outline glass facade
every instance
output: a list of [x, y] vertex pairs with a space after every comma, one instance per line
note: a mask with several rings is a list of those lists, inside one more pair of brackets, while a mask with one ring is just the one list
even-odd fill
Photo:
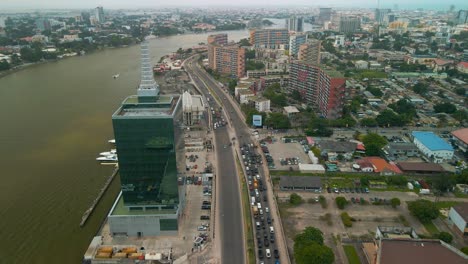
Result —
[[122, 193], [125, 206], [152, 205], [164, 205], [173, 208], [179, 203], [175, 146], [174, 116], [175, 108], [179, 100], [175, 99], [162, 103], [152, 99], [153, 103], [141, 100], [137, 103], [133, 102], [134, 98], [129, 98], [132, 103], [123, 105], [113, 116], [113, 125], [119, 162]]

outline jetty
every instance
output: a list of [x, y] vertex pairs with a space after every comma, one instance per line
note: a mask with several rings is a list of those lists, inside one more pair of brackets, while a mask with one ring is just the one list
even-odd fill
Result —
[[119, 168], [117, 164], [112, 174], [110, 175], [106, 181], [104, 186], [101, 189], [98, 195], [89, 208], [85, 211], [83, 215], [80, 223], [80, 227], [83, 227], [86, 223], [89, 217], [90, 217], [94, 210], [97, 205], [110, 185], [117, 174], [119, 170]]

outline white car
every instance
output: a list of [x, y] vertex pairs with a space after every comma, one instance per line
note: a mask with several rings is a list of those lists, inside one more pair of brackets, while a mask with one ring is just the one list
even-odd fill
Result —
[[267, 248], [266, 251], [266, 256], [267, 258], [271, 258], [271, 254], [270, 249]]

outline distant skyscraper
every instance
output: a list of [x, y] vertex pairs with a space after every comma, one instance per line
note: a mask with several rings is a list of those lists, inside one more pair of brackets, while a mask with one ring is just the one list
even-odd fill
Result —
[[176, 123], [179, 113], [180, 95], [159, 95], [159, 88], [153, 77], [148, 46], [146, 41], [141, 43], [141, 80], [137, 95], [126, 98], [119, 109], [112, 115], [112, 120], [119, 162], [119, 171], [122, 191], [111, 210], [108, 216], [111, 235], [120, 234], [135, 236], [176, 235], [178, 228], [178, 216], [184, 194], [179, 196], [177, 173], [176, 150], [177, 141], [180, 137]]
[[332, 8], [320, 8], [319, 11], [319, 16], [318, 21], [322, 23], [326, 21], [330, 21], [331, 20]]
[[104, 11], [102, 6], [99, 6], [95, 8], [95, 16], [96, 18], [99, 23], [103, 23], [105, 20]]
[[293, 16], [288, 19], [286, 19], [286, 25], [289, 31], [302, 32], [303, 32], [303, 19], [304, 18], [300, 17]]
[[308, 35], [304, 33], [293, 33], [295, 34], [291, 34], [289, 40], [289, 55], [292, 56], [296, 56], [299, 50], [299, 47], [307, 41], [308, 37]]
[[81, 15], [82, 21], [88, 24], [90, 23], [90, 13], [88, 12], [82, 12]]
[[51, 24], [49, 20], [45, 18], [38, 18], [40, 19], [36, 19], [35, 24], [37, 29], [41, 30], [39, 31], [50, 30], [51, 28]]
[[319, 40], [313, 39], [308, 39], [308, 41], [300, 46], [299, 48], [298, 55], [298, 59], [307, 63], [312, 64], [316, 64], [316, 65], [320, 64], [320, 55], [321, 43]]
[[356, 17], [341, 17], [340, 19], [339, 30], [340, 32], [345, 33], [354, 33], [359, 31], [360, 29], [360, 18]]
[[383, 9], [377, 8], [375, 11], [375, 20], [379, 25], [384, 24], [385, 20], [385, 16], [391, 12], [391, 9]]
[[459, 12], [457, 14], [455, 21], [456, 24], [464, 24], [468, 23], [468, 10], [459, 10]]

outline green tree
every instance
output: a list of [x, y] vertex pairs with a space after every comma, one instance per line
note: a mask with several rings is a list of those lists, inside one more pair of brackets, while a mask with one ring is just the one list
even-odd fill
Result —
[[455, 111], [452, 115], [453, 118], [460, 122], [462, 122], [468, 120], [468, 113], [467, 111], [463, 109], [458, 109], [460, 110]]
[[21, 58], [25, 61], [30, 62], [36, 62], [42, 59], [42, 51], [26, 47], [24, 47], [20, 49]]
[[363, 143], [366, 149], [366, 155], [371, 156], [379, 156], [380, 154], [380, 150], [387, 144], [387, 140], [383, 137], [375, 133], [369, 133], [363, 137]]
[[371, 118], [362, 118], [360, 122], [361, 126], [368, 127], [376, 127], [378, 124], [376, 120], [377, 119]]
[[288, 117], [285, 115], [281, 113], [270, 113], [265, 121], [265, 125], [277, 129], [286, 129], [291, 127], [290, 121]]
[[239, 43], [240, 46], [251, 46], [251, 45], [250, 41], [246, 38], [244, 38], [240, 40]]
[[334, 261], [334, 255], [332, 250], [328, 247], [323, 244], [323, 233], [319, 229], [312, 227], [307, 227], [304, 231], [296, 236], [294, 240], [294, 257], [297, 264], [332, 264]]
[[231, 79], [230, 81], [229, 79], [228, 86], [229, 90], [232, 92], [236, 91], [235, 90], [236, 85], [237, 87], [237, 81], [235, 79]]
[[427, 223], [434, 219], [438, 218], [439, 212], [434, 202], [427, 200], [423, 199], [419, 199], [419, 200], [408, 202], [408, 208], [411, 213], [423, 223]]
[[303, 203], [303, 201], [304, 201], [302, 197], [296, 193], [292, 193], [290, 196], [290, 204], [294, 205], [298, 205]]
[[406, 99], [402, 99], [398, 101], [398, 102], [390, 104], [389, 107], [399, 114], [400, 117], [406, 121], [404, 122], [408, 122], [412, 120], [416, 117], [417, 113], [416, 109], [414, 105], [410, 103], [410, 101]]
[[395, 208], [398, 206], [400, 206], [401, 202], [400, 199], [395, 197], [396, 198], [392, 198], [390, 201], [392, 207]]
[[468, 255], [468, 247], [464, 247], [460, 249], [464, 254]]
[[446, 113], [450, 114], [454, 113], [457, 109], [455, 105], [451, 103], [447, 102], [445, 103], [440, 103], [435, 105], [434, 107], [434, 111], [437, 113]]
[[314, 227], [309, 226], [305, 228], [303, 232], [296, 235], [295, 240], [294, 238], [295, 243], [300, 244], [307, 244], [312, 242], [321, 245], [323, 245], [324, 242], [323, 235], [322, 231]]
[[1, 60], [0, 63], [0, 71], [2, 71], [10, 69], [10, 64], [5, 60]]
[[462, 87], [458, 88], [456, 88], [455, 91], [456, 94], [463, 96], [466, 94], [466, 89]]
[[261, 62], [257, 62], [253, 60], [247, 60], [245, 69], [248, 71], [249, 70], [261, 70], [265, 68], [265, 65]]
[[452, 190], [455, 185], [455, 179], [447, 175], [443, 175], [441, 176], [437, 176], [433, 178], [432, 179], [432, 186], [434, 190], [437, 194], [442, 195]]
[[245, 58], [248, 60], [253, 59], [255, 59], [256, 55], [256, 54], [255, 50], [246, 50], [245, 54]]
[[347, 204], [348, 203], [345, 197], [339, 196], [337, 197], [336, 197], [335, 201], [338, 208], [343, 210]]
[[380, 113], [376, 118], [376, 122], [377, 122], [379, 126], [385, 127], [390, 126], [402, 126], [406, 124], [403, 118], [391, 110], [387, 109], [380, 112]]
[[415, 92], [422, 95], [423, 94], [427, 93], [428, 89], [428, 84], [420, 82], [419, 82], [413, 86], [412, 89]]
[[437, 234], [437, 238], [449, 244], [452, 242], [453, 238], [453, 237], [450, 233], [446, 232], [439, 232], [441, 233]]

